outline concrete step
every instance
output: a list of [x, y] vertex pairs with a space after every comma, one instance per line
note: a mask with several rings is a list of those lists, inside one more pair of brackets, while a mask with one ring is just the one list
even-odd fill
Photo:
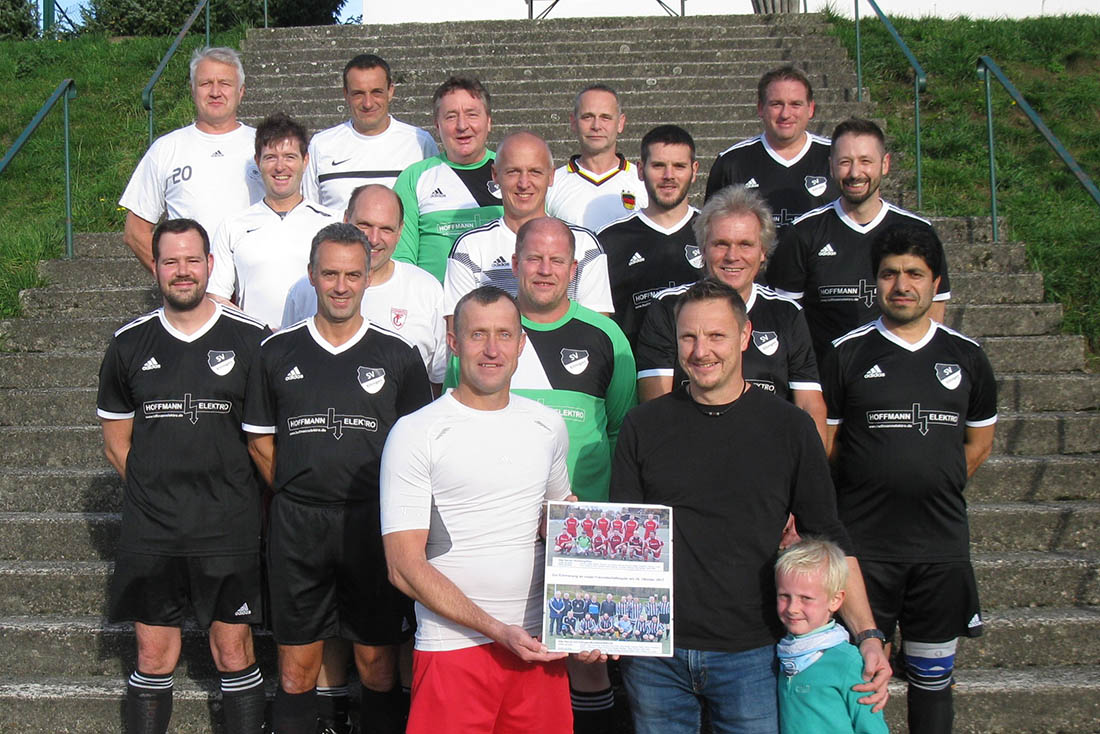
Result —
[[88, 468], [78, 467], [49, 469], [38, 467], [21, 468], [1, 467], [0, 472], [0, 512], [117, 512], [121, 510], [123, 485], [116, 472], [110, 468]]
[[113, 232], [100, 232], [74, 233], [74, 256], [81, 258], [114, 258], [133, 257], [132, 252], [124, 242], [122, 232], [117, 231]]
[[77, 289], [52, 287], [23, 290], [20, 295], [24, 317], [67, 316], [133, 317], [147, 312], [161, 306], [160, 291], [147, 285], [115, 288], [95, 288]]
[[1086, 454], [1100, 451], [1100, 412], [1027, 412], [1023, 413], [1000, 413], [995, 434], [993, 452], [1000, 454], [1029, 455], [1068, 454]]
[[957, 668], [1016, 668], [1032, 666], [1095, 665], [1100, 661], [1100, 606], [1084, 606], [1060, 608], [1013, 609], [996, 610], [985, 615], [985, 633], [981, 638], [962, 639], [956, 661]]
[[1100, 551], [1100, 502], [1090, 501], [1045, 503], [1026, 502], [1008, 503], [974, 503], [969, 506], [970, 532], [972, 550], [986, 552], [1029, 551]]
[[71, 387], [95, 387], [98, 383], [98, 371], [103, 355], [102, 351], [84, 351], [58, 350], [41, 353], [0, 353], [0, 389], [15, 389], [22, 390], [40, 388]]
[[1020, 412], [1093, 410], [1100, 407], [1100, 375], [1094, 373], [1056, 375], [998, 374], [998, 403], [1001, 409]]
[[0, 427], [0, 465], [11, 467], [22, 466], [39, 466], [49, 468], [84, 467], [108, 467], [103, 451], [101, 429], [97, 426], [42, 427], [10, 427]]
[[[952, 304], [986, 304], [1037, 303], [1042, 302], [1044, 294], [1043, 277], [1040, 273], [1022, 272], [950, 272]], [[949, 265], [954, 267], [954, 263], [949, 260]]]
[[0, 561], [0, 616], [37, 615], [105, 615], [109, 580], [113, 564], [105, 561]]
[[1027, 336], [1058, 333], [1064, 315], [1062, 305], [1057, 303], [997, 304], [973, 303], [956, 303], [952, 301], [947, 305], [945, 319], [946, 325], [974, 338], [990, 336]]
[[58, 350], [87, 351], [101, 351], [105, 349], [112, 334], [129, 319], [110, 317], [73, 317], [62, 319], [47, 317], [17, 319], [0, 321], [0, 336], [6, 349], [14, 351], [47, 352]]
[[1086, 345], [1084, 337], [1076, 335], [1045, 335], [1047, 336], [990, 337], [981, 339], [982, 346], [990, 360], [996, 373], [1007, 372], [1044, 373], [1081, 372], [1085, 367], [1085, 351]]
[[[110, 677], [68, 678], [35, 678], [0, 676], [0, 708], [3, 712], [4, 734], [40, 734], [45, 731], [60, 734], [100, 734], [124, 731], [122, 716], [125, 697], [125, 680], [130, 671]], [[174, 682], [172, 718], [169, 731], [179, 734], [225, 734], [218, 679], [212, 678], [196, 681], [177, 675]], [[274, 676], [266, 681], [269, 699], [273, 694], [277, 681]]]
[[969, 480], [966, 489], [966, 496], [969, 502], [1039, 502], [1085, 500], [1100, 501], [1100, 454], [1078, 454], [1071, 455], [1022, 456], [996, 455], [990, 457]]
[[0, 560], [27, 561], [90, 561], [114, 559], [119, 536], [121, 516], [116, 513], [66, 512], [1, 512], [0, 525], [5, 529], [0, 539]]
[[134, 287], [143, 286], [147, 288], [155, 287], [156, 281], [152, 274], [144, 268], [134, 256], [123, 254], [119, 257], [105, 258], [75, 258], [71, 260], [61, 259], [40, 262], [39, 272], [49, 285], [59, 289], [74, 290], [93, 288], [102, 289]]
[[96, 399], [96, 389], [89, 387], [73, 388], [15, 389], [0, 390], [0, 426], [44, 426], [99, 425], [95, 415]]
[[1093, 552], [1083, 553], [1066, 551], [1050, 552], [1027, 551], [991, 553], [972, 551], [972, 562], [977, 579], [982, 610], [993, 610], [1032, 607], [1066, 607], [1100, 604], [1100, 554]]
[[[52, 616], [0, 618], [0, 656], [5, 660], [8, 670], [17, 671], [22, 677], [67, 678], [97, 677], [125, 678], [136, 666], [136, 644], [132, 624], [112, 624], [101, 618], [92, 616]], [[202, 678], [217, 679], [217, 671], [212, 661], [207, 633], [190, 622], [183, 627], [180, 663], [174, 672], [176, 680]], [[253, 634], [256, 655], [265, 676], [274, 679], [276, 673], [274, 641], [269, 633], [254, 629]]]

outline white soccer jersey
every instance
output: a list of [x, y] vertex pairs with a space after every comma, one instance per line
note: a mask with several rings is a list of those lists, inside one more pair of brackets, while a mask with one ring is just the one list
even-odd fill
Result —
[[[563, 419], [552, 409], [514, 394], [503, 410], [483, 411], [464, 406], [450, 393], [397, 422], [390, 432], [381, 461], [381, 522], [383, 535], [406, 530], [428, 530], [426, 553], [429, 562], [487, 614], [507, 624], [521, 625], [532, 635], [540, 630], [543, 601], [543, 546], [537, 533], [544, 501], [565, 499], [570, 491], [566, 462], [568, 439]], [[455, 650], [491, 642], [490, 638], [445, 618], [417, 603], [416, 649], [431, 651]]]
[[376, 183], [391, 187], [399, 174], [409, 165], [438, 154], [438, 147], [430, 133], [395, 119], [391, 115], [388, 128], [380, 134], [369, 136], [357, 132], [350, 120], [315, 134], [309, 145], [309, 163], [302, 181], [302, 192], [307, 199], [318, 202], [326, 207], [343, 212], [354, 189], [365, 184]]
[[568, 163], [555, 171], [554, 185], [550, 187], [547, 199], [547, 211], [550, 215], [595, 231], [635, 210], [640, 210], [648, 206], [648, 197], [644, 185], [638, 176], [638, 169], [619, 154], [619, 166], [610, 172], [598, 175], [579, 166], [579, 156], [573, 156]]
[[156, 223], [164, 213], [167, 218], [192, 218], [201, 223], [211, 237], [224, 219], [243, 211], [263, 198], [264, 188], [254, 157], [255, 128], [242, 124], [232, 132], [221, 134], [204, 133], [192, 124], [164, 135], [154, 141], [137, 166], [118, 204], [146, 221]]
[[[512, 232], [501, 218], [489, 224], [463, 234], [456, 242], [447, 261], [444, 283], [444, 313], [448, 316], [453, 315], [455, 305], [462, 296], [483, 285], [494, 285], [515, 296], [518, 289], [518, 283], [511, 266], [516, 244], [516, 233]], [[569, 225], [576, 239], [575, 258], [578, 264], [576, 274], [567, 292], [569, 298], [594, 311], [611, 314], [614, 310], [608, 273], [607, 258], [594, 234], [583, 227]]]
[[[361, 313], [371, 322], [382, 326], [404, 337], [419, 349], [431, 382], [442, 385], [447, 365], [447, 348], [443, 315], [443, 288], [434, 277], [417, 267], [403, 262], [394, 261], [395, 268], [389, 280], [384, 283], [368, 287], [362, 300]], [[303, 276], [290, 290], [284, 307], [282, 323], [283, 328], [315, 314], [317, 310], [316, 293], [307, 276]]]
[[237, 216], [223, 222], [212, 240], [214, 264], [208, 288], [209, 293], [229, 299], [236, 293], [238, 305], [243, 311], [275, 329], [282, 323], [283, 309], [289, 291], [307, 270], [311, 241], [318, 231], [329, 224], [341, 221], [334, 212], [306, 200], [282, 217], [262, 200]]

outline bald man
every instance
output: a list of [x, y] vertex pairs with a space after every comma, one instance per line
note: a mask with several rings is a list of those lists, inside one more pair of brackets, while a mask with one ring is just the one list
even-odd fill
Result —
[[[545, 216], [547, 191], [554, 178], [553, 160], [549, 148], [543, 139], [531, 132], [516, 132], [502, 139], [492, 169], [492, 175], [500, 190], [504, 213], [502, 217], [484, 226], [468, 231], [458, 239], [447, 261], [444, 282], [444, 313], [450, 319], [458, 299], [481, 285], [496, 285], [514, 296], [518, 286], [512, 267], [512, 257], [515, 252], [517, 232], [525, 223]], [[581, 226], [568, 225], [576, 240], [576, 273], [569, 284], [568, 297], [591, 310], [607, 314], [613, 311], [606, 256], [593, 233]]]

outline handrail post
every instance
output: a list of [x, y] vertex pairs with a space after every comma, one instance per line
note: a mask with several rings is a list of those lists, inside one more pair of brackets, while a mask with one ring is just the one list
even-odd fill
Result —
[[989, 155], [989, 176], [991, 196], [992, 238], [994, 242], [999, 241], [998, 223], [994, 143], [990, 72], [979, 59], [978, 73], [984, 79], [985, 85], [986, 108], [987, 116], [987, 135]]
[[854, 11], [856, 42], [857, 82], [857, 102], [862, 102], [862, 75], [861, 52], [861, 39], [859, 13], [859, 0], [855, 0], [854, 5]]
[[55, 0], [43, 0], [42, 5], [42, 25], [43, 35], [47, 35], [55, 28]]
[[150, 88], [148, 95], [148, 145], [151, 146], [154, 140], [154, 105], [153, 90]]
[[74, 94], [71, 86], [66, 92], [63, 99], [64, 157], [65, 179], [65, 216], [66, 256], [70, 259], [74, 256], [73, 239], [73, 229], [71, 183], [70, 132], [69, 99]]
[[210, 2], [207, 2], [205, 6], [205, 43], [206, 47], [210, 47]]
[[268, 15], [268, 0], [264, 0], [264, 26], [266, 30], [269, 26]]
[[917, 207], [918, 211], [923, 211], [922, 184], [922, 165], [921, 142], [920, 109], [920, 91], [921, 85], [920, 75], [914, 71], [914, 113], [915, 135], [916, 171], [917, 201]]

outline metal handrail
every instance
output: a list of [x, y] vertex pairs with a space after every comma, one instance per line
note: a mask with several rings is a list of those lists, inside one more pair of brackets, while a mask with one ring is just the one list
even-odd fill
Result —
[[[552, 0], [551, 4], [541, 12], [536, 17], [534, 13], [534, 0], [525, 0], [528, 7], [528, 20], [542, 20], [547, 18], [549, 14], [561, 0]], [[663, 0], [655, 0], [658, 4], [669, 16], [676, 17], [686, 17], [686, 0], [680, 0], [680, 12], [679, 14]], [[266, 0], [265, 1], [265, 12], [266, 10]]]
[[[923, 68], [888, 18], [881, 10], [874, 0], [866, 0], [884, 25], [909, 62], [914, 73], [914, 114], [915, 136], [917, 203], [918, 211], [923, 208], [922, 185], [922, 168], [920, 110], [920, 93], [926, 89], [927, 77]], [[854, 0], [856, 41], [857, 71], [857, 101], [862, 101], [862, 67], [861, 38], [859, 16], [859, 0]]]
[[1055, 151], [1093, 199], [1100, 205], [1100, 190], [1028, 103], [991, 57], [983, 55], [977, 60], [977, 74], [985, 83], [991, 200], [991, 208], [993, 241], [998, 241], [998, 230], [993, 125], [991, 93], [991, 76], [996, 79], [1051, 147]]
[[70, 154], [70, 129], [68, 100], [76, 97], [76, 86], [74, 80], [70, 78], [62, 81], [52, 94], [40, 108], [34, 117], [8, 150], [0, 162], [0, 175], [4, 171], [11, 161], [38, 127], [60, 98], [63, 106], [65, 189], [66, 235], [66, 254], [70, 259], [73, 255], [72, 210]]
[[164, 55], [155, 71], [142, 91], [142, 105], [148, 112], [148, 139], [150, 146], [154, 139], [154, 116], [153, 89], [165, 70], [167, 65], [202, 10], [205, 8], [206, 34], [206, 46], [210, 46], [210, 19], [209, 0], [198, 0], [194, 9], [171, 45]]

